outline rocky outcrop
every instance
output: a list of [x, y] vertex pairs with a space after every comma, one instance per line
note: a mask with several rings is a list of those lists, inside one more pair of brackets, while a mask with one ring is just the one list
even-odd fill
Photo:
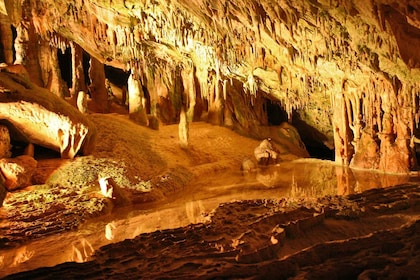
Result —
[[12, 191], [29, 185], [32, 183], [31, 178], [34, 173], [37, 166], [37, 162], [32, 156], [23, 155], [15, 158], [9, 159], [0, 159], [0, 171], [4, 177], [4, 184], [8, 191]]
[[56, 96], [45, 89], [35, 86], [28, 80], [9, 73], [0, 73], [0, 118], [7, 121], [15, 132], [17, 140], [29, 143], [32, 143], [59, 151], [62, 158], [73, 158], [79, 151], [85, 155], [91, 153], [94, 149], [95, 145], [96, 129], [78, 110], [70, 105], [63, 99]]

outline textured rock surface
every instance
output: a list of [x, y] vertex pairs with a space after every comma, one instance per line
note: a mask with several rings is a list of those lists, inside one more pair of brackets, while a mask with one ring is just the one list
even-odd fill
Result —
[[416, 279], [419, 272], [418, 264], [420, 260], [419, 249], [419, 194], [417, 185], [404, 185], [393, 188], [374, 190], [344, 198], [334, 197], [290, 203], [285, 200], [259, 200], [234, 202], [221, 205], [211, 214], [211, 221], [203, 224], [197, 224], [175, 229], [163, 230], [140, 235], [135, 238], [112, 244], [103, 247], [93, 255], [91, 260], [84, 263], [69, 262], [53, 267], [47, 267], [6, 277], [5, 279], [49, 279], [59, 277], [70, 279], [82, 277], [86, 279], [120, 278], [177, 279], [237, 279], [241, 278], [264, 279], [350, 279], [364, 278], [399, 279]]
[[52, 94], [48, 91], [34, 85], [27, 80], [8, 73], [0, 73], [0, 87], [7, 89], [0, 93], [0, 119], [7, 120], [18, 135], [16, 140], [32, 143], [59, 151], [63, 158], [72, 158], [80, 151], [85, 155], [89, 154], [93, 151], [95, 146], [96, 128], [75, 108], [70, 105], [64, 100]]
[[7, 127], [3, 125], [0, 125], [0, 159], [3, 158], [7, 158], [11, 156], [11, 151], [10, 136], [9, 131]]
[[4, 184], [7, 190], [11, 191], [31, 185], [32, 181], [32, 176], [35, 172], [37, 166], [37, 162], [32, 156], [23, 155], [10, 159], [0, 159], [0, 171], [3, 175], [5, 179]]

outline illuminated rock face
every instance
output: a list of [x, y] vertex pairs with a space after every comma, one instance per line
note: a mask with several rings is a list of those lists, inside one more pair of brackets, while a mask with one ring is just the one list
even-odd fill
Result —
[[0, 170], [3, 175], [5, 179], [4, 183], [6, 187], [9, 191], [12, 191], [19, 188], [25, 187], [31, 184], [31, 178], [33, 173], [34, 173], [37, 166], [37, 161], [32, 157], [26, 155], [22, 155], [12, 159], [0, 159]]
[[[147, 92], [147, 111], [169, 123], [179, 121], [179, 113], [185, 111], [187, 122], [199, 117], [201, 113], [207, 112], [209, 121], [234, 127], [242, 132], [251, 133], [259, 126], [269, 124], [267, 102], [277, 102], [291, 120], [300, 119], [318, 132], [326, 146], [335, 146], [335, 161], [357, 167], [380, 169], [393, 172], [406, 172], [417, 166], [412, 139], [418, 120], [420, 82], [420, 54], [416, 48], [420, 43], [420, 4], [414, 1], [380, 0], [367, 1], [363, 0], [343, 1], [338, 0], [300, 1], [284, 0], [280, 1], [174, 0], [141, 1], [127, 0], [99, 1], [2, 1], [0, 9], [17, 28], [19, 43], [14, 44], [19, 55], [26, 52], [26, 60], [33, 59], [26, 65], [33, 80], [43, 76], [35, 73], [44, 69], [37, 69], [33, 54], [41, 48], [32, 42], [45, 42], [62, 49], [69, 48], [70, 44], [77, 44], [99, 62], [139, 74], [136, 79]], [[365, 161], [365, 150], [369, 149], [369, 165]], [[129, 104], [129, 108], [139, 108], [143, 104]], [[128, 97], [131, 103], [139, 98]]]
[[43, 146], [58, 151], [63, 158], [73, 158], [79, 151], [83, 154], [90, 154], [94, 149], [95, 145], [96, 129], [76, 108], [71, 106], [64, 100], [54, 95], [45, 89], [35, 86], [24, 79], [21, 79], [8, 73], [0, 73], [0, 88], [7, 88], [8, 91], [0, 92], [0, 119], [6, 120], [17, 133], [21, 139], [18, 140]]

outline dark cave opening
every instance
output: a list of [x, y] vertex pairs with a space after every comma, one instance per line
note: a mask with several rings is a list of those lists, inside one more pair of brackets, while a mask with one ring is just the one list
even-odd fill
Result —
[[335, 161], [335, 153], [334, 149], [329, 148], [325, 143], [327, 142], [327, 137], [317, 129], [304, 121], [300, 117], [299, 113], [294, 112], [292, 125], [297, 129], [301, 138], [305, 145], [307, 150], [311, 157], [321, 159]]
[[127, 83], [130, 73], [118, 68], [113, 67], [108, 65], [105, 65], [105, 75], [108, 80], [113, 84], [119, 87], [122, 87], [127, 85]]
[[[0, 40], [0, 64], [1, 62], [5, 62], [7, 63], [6, 55], [5, 55], [8, 48], [7, 47], [9, 46], [4, 46], [2, 40]], [[10, 27], [12, 32], [12, 36], [13, 38], [12, 42], [15, 42], [16, 36], [17, 38], [17, 33], [16, 29], [12, 24]], [[9, 63], [14, 63], [16, 59], [16, 52], [14, 44], [13, 43], [11, 47], [12, 49], [13, 54], [12, 61]]]
[[267, 115], [268, 123], [271, 126], [275, 126], [279, 125], [284, 122], [287, 122], [288, 120], [287, 112], [283, 109], [280, 103], [267, 99], [265, 104], [266, 106]]
[[82, 60], [84, 74], [85, 80], [86, 85], [89, 85], [91, 83], [89, 75], [90, 61], [90, 56], [87, 52], [83, 51], [83, 62]]
[[63, 52], [59, 49], [57, 49], [57, 54], [61, 75], [62, 78], [66, 83], [69, 89], [72, 87], [72, 59], [71, 50], [72, 49], [68, 48]]
[[[316, 158], [330, 160], [334, 160], [334, 150], [327, 147], [324, 143], [327, 139], [322, 133], [302, 120], [301, 119], [299, 113], [294, 112], [292, 116], [292, 125], [297, 129], [302, 140], [305, 145], [307, 150], [311, 157]], [[277, 102], [267, 99], [265, 104], [266, 108], [268, 123], [271, 126], [275, 126], [288, 121], [288, 117], [287, 113], [279, 102]]]

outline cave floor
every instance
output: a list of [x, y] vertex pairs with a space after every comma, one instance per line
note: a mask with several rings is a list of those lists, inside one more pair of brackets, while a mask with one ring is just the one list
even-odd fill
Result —
[[[246, 173], [240, 171], [241, 161], [247, 157], [251, 158], [258, 141], [240, 136], [225, 128], [215, 127], [205, 123], [193, 123], [190, 128], [190, 149], [184, 150], [176, 146], [177, 126], [164, 126], [158, 131], [131, 125], [128, 121], [125, 126], [113, 122], [122, 118], [122, 116], [91, 116], [104, 133], [94, 156], [82, 157], [71, 162], [55, 159], [39, 159], [37, 179], [39, 184], [9, 195], [1, 212], [0, 227], [3, 245], [0, 249], [0, 276], [9, 279], [50, 279], [55, 278], [112, 279], [251, 278], [303, 278], [329, 279], [356, 278], [360, 276], [385, 278], [395, 276], [415, 279], [418, 271], [420, 240], [419, 234], [420, 198], [417, 176], [388, 175], [375, 172], [359, 171], [341, 167], [330, 162], [313, 159], [298, 159]], [[120, 178], [120, 170], [130, 183], [143, 187], [133, 190], [122, 187], [126, 199], [120, 205], [102, 198], [88, 176], [91, 169], [113, 176], [118, 184], [122, 185], [126, 182]], [[40, 204], [40, 198], [53, 191], [55, 202], [46, 202], [50, 207]], [[76, 190], [70, 194], [65, 192], [69, 187], [63, 180], [70, 172], [73, 176], [68, 184]], [[85, 177], [79, 178], [78, 168], [82, 169]], [[89, 206], [94, 198], [96, 207]]]

